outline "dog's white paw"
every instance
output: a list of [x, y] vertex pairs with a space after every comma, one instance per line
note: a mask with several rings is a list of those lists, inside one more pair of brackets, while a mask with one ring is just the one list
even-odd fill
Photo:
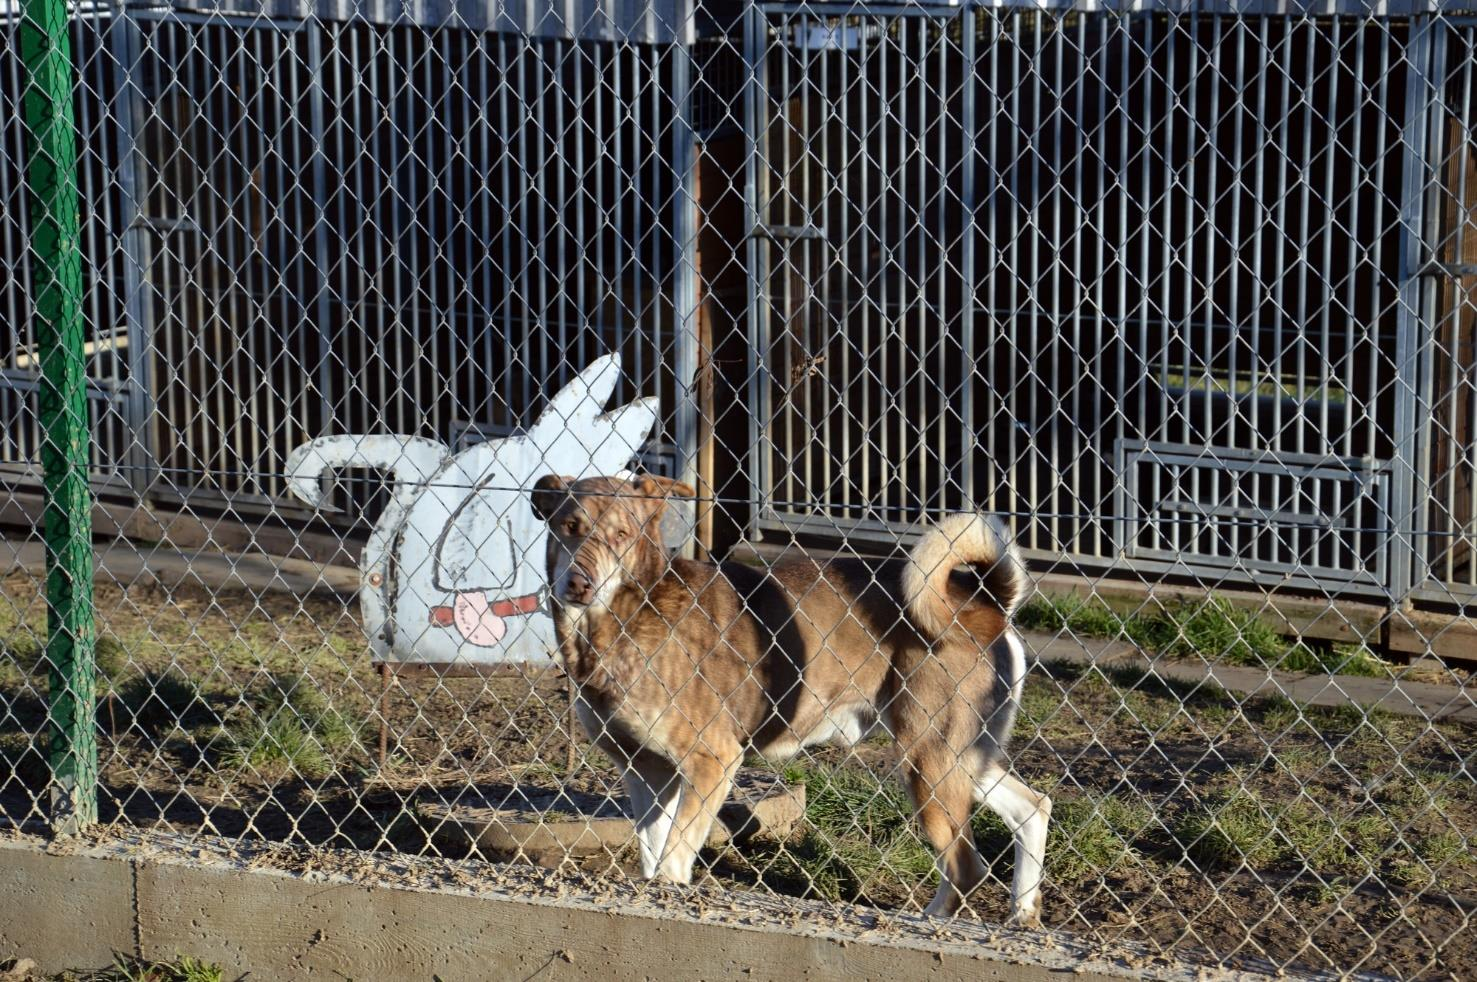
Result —
[[1011, 927], [1032, 930], [1040, 930], [1042, 926], [1042, 921], [1040, 905], [1038, 904], [1032, 907], [1018, 909], [1007, 919], [1006, 926]]

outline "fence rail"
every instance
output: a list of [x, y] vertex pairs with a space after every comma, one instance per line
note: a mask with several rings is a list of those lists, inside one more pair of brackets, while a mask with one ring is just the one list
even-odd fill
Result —
[[[1477, 598], [1477, 149], [1473, 113], [1477, 19], [1443, 5], [1098, 9], [912, 4], [666, 4], [558, 8], [233, 3], [77, 6], [67, 19], [73, 135], [80, 208], [80, 331], [58, 332], [44, 233], [57, 217], [30, 146], [20, 106], [38, 82], [18, 42], [42, 6], [0, 7], [0, 331], [0, 635], [0, 825], [22, 832], [137, 835], [545, 865], [601, 883], [653, 874], [841, 917], [944, 915], [1004, 924], [1034, 946], [1038, 887], [1043, 931], [1201, 966], [1417, 979], [1464, 976], [1474, 957]], [[120, 533], [98, 527], [93, 611], [85, 607], [88, 561], [84, 472]], [[54, 428], [63, 353], [75, 433]], [[40, 489], [52, 507], [44, 529], [13, 504]], [[326, 539], [333, 564], [302, 560]]]

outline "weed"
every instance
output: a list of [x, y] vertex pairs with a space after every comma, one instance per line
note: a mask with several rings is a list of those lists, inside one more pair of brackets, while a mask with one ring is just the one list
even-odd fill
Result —
[[1414, 836], [1411, 845], [1415, 854], [1428, 865], [1439, 872], [1442, 867], [1449, 865], [1470, 868], [1477, 866], [1477, 857], [1474, 857], [1473, 845], [1458, 832], [1449, 829], [1443, 832]]
[[268, 716], [288, 715], [296, 718], [331, 751], [345, 751], [359, 748], [359, 737], [365, 722], [352, 717], [343, 709], [332, 704], [314, 679], [298, 674], [273, 676], [268, 679], [265, 691], [257, 694], [254, 700], [260, 714]]
[[1320, 770], [1329, 766], [1331, 759], [1328, 751], [1309, 748], [1292, 747], [1277, 751], [1274, 760], [1290, 776], [1301, 781], [1310, 778]]
[[322, 780], [333, 771], [333, 763], [320, 743], [301, 721], [287, 714], [279, 714], [269, 719], [240, 724], [228, 731], [224, 763], [232, 768], [249, 769], [268, 782], [274, 782], [298, 776], [310, 780]]
[[44, 648], [41, 636], [33, 632], [23, 623], [0, 636], [0, 662], [13, 664], [21, 673], [30, 676], [45, 674], [47, 670], [47, 663], [44, 656]]
[[806, 834], [778, 849], [765, 869], [766, 882], [790, 882], [827, 899], [856, 900], [881, 887], [892, 893], [907, 892], [934, 879], [936, 872], [933, 855], [919, 837], [912, 823], [912, 807], [898, 783], [853, 767], [808, 764], [790, 766], [785, 773], [787, 782], [807, 784], [806, 820], [809, 828]]
[[1055, 686], [1030, 677], [1023, 692], [1018, 711], [1015, 727], [1018, 738], [1029, 739], [1038, 734], [1061, 713], [1064, 701], [1062, 694]]
[[224, 973], [219, 966], [183, 954], [169, 962], [154, 962], [127, 955], [117, 954], [112, 966], [97, 972], [65, 973], [59, 977], [66, 982], [224, 982]]
[[96, 640], [94, 649], [95, 663], [100, 683], [106, 684], [122, 678], [126, 673], [130, 659], [128, 647], [116, 637], [102, 633]]
[[1299, 705], [1281, 694], [1264, 699], [1257, 707], [1260, 711], [1261, 723], [1266, 727], [1279, 732], [1284, 731], [1301, 721], [1302, 715]]

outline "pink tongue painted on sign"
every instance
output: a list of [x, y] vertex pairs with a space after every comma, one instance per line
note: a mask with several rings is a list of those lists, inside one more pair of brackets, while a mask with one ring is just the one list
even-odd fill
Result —
[[493, 613], [484, 592], [457, 593], [454, 604], [454, 623], [466, 641], [483, 647], [495, 645], [506, 634], [507, 626], [505, 619]]

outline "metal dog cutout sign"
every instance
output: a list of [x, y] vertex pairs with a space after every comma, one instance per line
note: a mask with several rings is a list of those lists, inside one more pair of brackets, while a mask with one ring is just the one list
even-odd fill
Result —
[[[554, 396], [532, 427], [519, 434], [478, 444], [458, 453], [437, 441], [405, 435], [337, 435], [320, 438], [295, 449], [287, 462], [290, 491], [313, 507], [323, 506], [325, 474], [343, 468], [376, 468], [392, 474], [393, 493], [362, 554], [360, 595], [364, 626], [376, 662], [452, 666], [548, 660], [556, 638], [545, 600], [545, 525], [533, 513], [526, 489], [547, 472], [580, 477], [622, 473], [658, 423], [658, 399], [639, 399], [608, 412], [602, 411], [620, 376], [621, 364], [615, 353], [596, 360]], [[662, 530], [670, 545], [679, 546], [689, 534], [685, 509], [672, 509], [674, 520]]]

